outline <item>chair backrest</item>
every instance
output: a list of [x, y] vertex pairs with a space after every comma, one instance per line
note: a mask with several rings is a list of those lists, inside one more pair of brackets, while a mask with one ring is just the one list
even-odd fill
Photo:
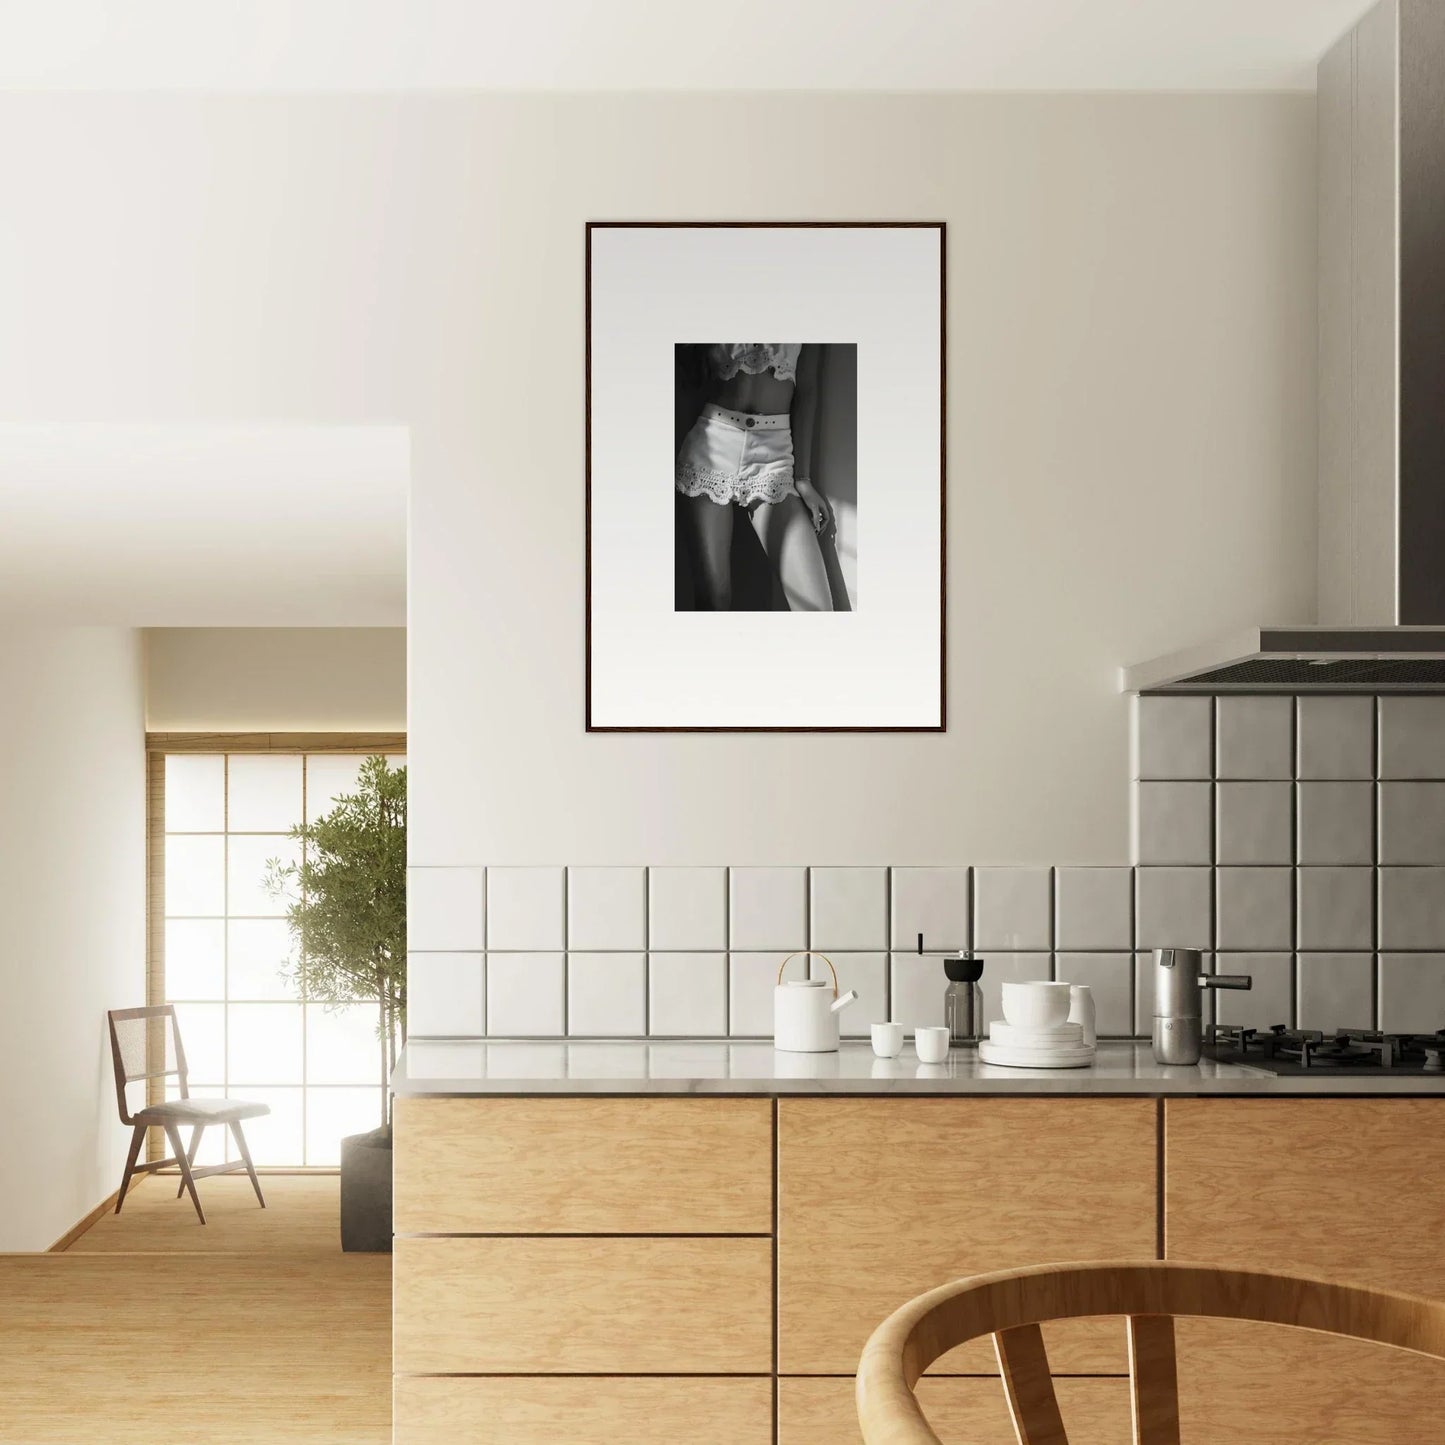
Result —
[[120, 1118], [123, 1124], [130, 1125], [133, 1121], [128, 1105], [126, 1086], [133, 1081], [178, 1077], [181, 1098], [188, 1097], [187, 1067], [173, 1004], [108, 1011], [107, 1015]]
[[1173, 1316], [1201, 1316], [1273, 1323], [1345, 1336], [1445, 1359], [1445, 1303], [1418, 1296], [1357, 1288], [1316, 1279], [1152, 1261], [1052, 1266], [982, 1275], [960, 1280], [914, 1298], [882, 1323], [866, 1343], [855, 1380], [858, 1415], [865, 1445], [942, 1445], [919, 1407], [913, 1388], [932, 1362], [959, 1344], [991, 1333], [1019, 1445], [1067, 1445], [1040, 1329], [1041, 1322], [1087, 1316], [1127, 1316], [1135, 1445], [1177, 1445], [1180, 1439]]

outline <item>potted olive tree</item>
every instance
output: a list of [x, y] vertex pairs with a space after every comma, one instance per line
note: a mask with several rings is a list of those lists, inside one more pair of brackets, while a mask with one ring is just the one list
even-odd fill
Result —
[[267, 862], [266, 885], [273, 895], [287, 900], [287, 918], [295, 947], [287, 972], [303, 998], [326, 1005], [373, 999], [377, 1005], [378, 1068], [386, 1104], [380, 1128], [341, 1141], [341, 1233], [343, 1250], [390, 1251], [392, 1231], [392, 1147], [388, 1080], [405, 1033], [406, 923], [406, 768], [392, 768], [383, 756], [371, 756], [359, 768], [355, 792], [337, 796], [324, 814], [290, 832], [302, 845], [300, 863]]

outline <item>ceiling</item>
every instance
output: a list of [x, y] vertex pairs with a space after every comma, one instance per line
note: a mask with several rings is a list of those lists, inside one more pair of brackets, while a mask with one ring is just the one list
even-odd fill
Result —
[[1313, 89], [1315, 60], [1374, 0], [738, 0], [706, 5], [693, 0], [193, 0], [0, 0], [0, 88], [315, 91], [473, 89], [1223, 90]]
[[127, 626], [403, 626], [406, 622], [406, 552], [409, 437], [403, 427], [34, 425], [0, 427], [0, 620]]

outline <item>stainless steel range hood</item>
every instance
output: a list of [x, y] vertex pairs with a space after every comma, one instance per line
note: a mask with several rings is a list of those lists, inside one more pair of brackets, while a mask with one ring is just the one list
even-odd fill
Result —
[[1173, 653], [1123, 670], [1122, 690], [1132, 692], [1328, 692], [1445, 691], [1445, 627], [1404, 626], [1384, 628], [1257, 628], [1213, 644]]
[[1318, 68], [1317, 117], [1319, 215], [1318, 498], [1318, 626], [1270, 626], [1121, 669], [1122, 691], [1445, 691], [1445, 106], [1440, 99], [1445, 66], [1445, 4], [1438, 0], [1383, 0], [1325, 55]]

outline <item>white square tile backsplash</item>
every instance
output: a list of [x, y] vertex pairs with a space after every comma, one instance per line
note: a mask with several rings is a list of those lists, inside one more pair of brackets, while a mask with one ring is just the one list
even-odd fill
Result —
[[1436, 1030], [1445, 1016], [1445, 952], [1396, 953], [1384, 952], [1379, 958], [1379, 1027], [1385, 1031], [1428, 1033]]
[[1055, 870], [1055, 945], [1059, 949], [1132, 951], [1133, 943], [1133, 870], [1121, 867], [1063, 867]]
[[1145, 951], [1161, 947], [1193, 947], [1207, 950], [1212, 944], [1213, 931], [1211, 918], [1213, 870], [1206, 868], [1139, 868], [1136, 875], [1136, 944]]
[[560, 950], [565, 946], [565, 870], [560, 867], [492, 867], [487, 870], [488, 949], [507, 951], [535, 950], [539, 951]]
[[1379, 861], [1383, 864], [1445, 865], [1445, 782], [1383, 782], [1379, 788]]
[[1445, 868], [1386, 867], [1379, 870], [1379, 943], [1383, 950], [1433, 950], [1445, 946]]
[[974, 943], [977, 950], [1002, 949], [1018, 952], [1049, 949], [1052, 945], [1052, 870], [1045, 867], [982, 867], [974, 869]]
[[1372, 950], [1374, 946], [1374, 873], [1370, 868], [1321, 868], [1300, 869], [1297, 878], [1297, 945], [1300, 949], [1327, 952]]
[[1375, 860], [1375, 785], [1369, 782], [1320, 781], [1299, 783], [1296, 790], [1297, 825], [1296, 844], [1298, 864], [1306, 866], [1331, 865], [1371, 865]]
[[407, 926], [409, 951], [481, 950], [484, 946], [484, 870], [479, 867], [410, 867], [407, 872]]
[[1133, 721], [1134, 779], [1209, 779], [1213, 773], [1213, 700], [1208, 697], [1145, 697], [1136, 698]]
[[1375, 698], [1360, 696], [1302, 696], [1297, 701], [1297, 757], [1299, 778], [1331, 780], [1372, 779], [1374, 775]]
[[997, 987], [1006, 977], [1069, 978], [1094, 988], [1102, 1033], [1150, 1032], [1153, 947], [1190, 946], [1205, 950], [1206, 965], [1256, 974], [1254, 991], [1220, 996], [1219, 1017], [1241, 1023], [1434, 1029], [1445, 1024], [1445, 697], [1250, 697], [1137, 699], [1134, 716], [1134, 807], [1141, 820], [1138, 866], [922, 866], [422, 867], [409, 869], [411, 1033], [503, 1037], [772, 1037], [772, 989], [784, 956], [810, 945], [827, 953], [862, 999], [842, 1020], [846, 1034], [862, 1038], [870, 1021], [888, 1016], [909, 1026], [942, 1021], [945, 980], [940, 960], [916, 956], [919, 932], [930, 952], [972, 948], [985, 957], [985, 1014], [998, 1017]]
[[807, 947], [807, 869], [803, 867], [734, 867], [729, 870], [730, 947], [735, 950], [793, 950]]
[[725, 951], [728, 945], [727, 922], [727, 868], [705, 867], [661, 867], [648, 869], [648, 947], [660, 951]]
[[1223, 695], [1216, 700], [1216, 778], [1244, 780], [1287, 779], [1294, 777], [1294, 698], [1285, 696]]
[[565, 1031], [565, 961], [562, 952], [492, 953], [487, 956], [487, 1026], [489, 1035], [506, 1037], [561, 1036]]
[[619, 950], [643, 950], [647, 945], [647, 869], [640, 867], [572, 867], [567, 869], [567, 942], [569, 948], [594, 951]]
[[823, 867], [809, 869], [810, 901], [810, 948], [842, 950], [864, 947], [880, 949], [886, 947], [888, 923], [888, 869], [880, 867]]
[[1445, 779], [1445, 695], [1421, 696], [1383, 695], [1378, 700], [1378, 751], [1379, 777], [1383, 779]]
[[1134, 814], [1135, 862], [1148, 865], [1207, 865], [1212, 861], [1213, 825], [1211, 814], [1214, 787], [1208, 782], [1142, 781], [1136, 785]]
[[728, 1033], [727, 1005], [727, 955], [721, 952], [653, 952], [649, 958], [649, 1031], [652, 1035], [710, 1037]]
[[917, 951], [918, 936], [922, 933], [925, 949], [933, 951], [954, 951], [968, 948], [971, 942], [969, 869], [957, 867], [900, 867], [891, 869], [891, 946], [896, 951]]
[[1294, 862], [1293, 805], [1293, 784], [1286, 782], [1221, 782], [1216, 789], [1216, 838], [1213, 861], [1225, 865], [1290, 865]]
[[647, 961], [644, 953], [606, 952], [570, 952], [567, 957], [567, 1031], [569, 1035], [595, 1037], [638, 1037], [647, 1034]]
[[486, 1033], [484, 1000], [485, 988], [485, 956], [479, 952], [423, 952], [408, 954], [407, 995], [407, 1036], [477, 1036]]

